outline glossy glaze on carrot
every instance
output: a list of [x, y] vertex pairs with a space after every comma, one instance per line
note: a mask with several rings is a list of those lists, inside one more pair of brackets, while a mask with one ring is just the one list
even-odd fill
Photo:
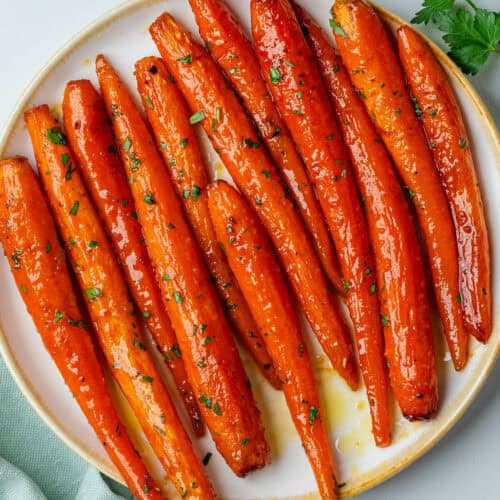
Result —
[[196, 121], [196, 114], [192, 119], [182, 95], [171, 77], [165, 64], [160, 58], [146, 57], [135, 64], [135, 74], [145, 111], [166, 165], [178, 194], [182, 201], [187, 217], [204, 256], [209, 270], [214, 279], [220, 298], [226, 306], [227, 313], [242, 343], [252, 355], [262, 372], [274, 387], [279, 388], [279, 382], [263, 340], [221, 248], [217, 243], [213, 227], [209, 216], [206, 191], [208, 180], [194, 126], [189, 121]]
[[180, 201], [148, 127], [119, 77], [104, 57], [99, 55], [96, 62], [97, 73], [108, 114], [114, 116], [113, 125], [115, 136], [129, 180], [148, 249], [173, 327], [176, 331], [190, 381], [197, 394], [203, 417], [218, 449], [234, 472], [241, 476], [268, 463], [270, 455], [258, 409], [252, 395], [249, 383], [225, 317], [198, 246], [185, 218]]
[[429, 305], [421, 253], [416, 236], [416, 229], [407, 203], [388, 154], [361, 100], [350, 82], [349, 75], [341, 60], [321, 29], [304, 10], [295, 7], [316, 57], [335, 109], [343, 136], [364, 202], [370, 236], [376, 259], [378, 292], [381, 304], [381, 313], [391, 386], [403, 414], [410, 419], [427, 417], [435, 411], [438, 397], [437, 390], [437, 375]]
[[79, 306], [67, 267], [65, 254], [60, 245], [54, 222], [36, 177], [27, 159], [18, 157], [0, 161], [0, 239], [21, 296], [48, 352], [57, 366], [63, 378], [112, 461], [116, 466], [132, 492], [138, 499], [158, 499], [162, 498], [135, 449], [113, 405], [89, 330], [83, 321], [84, 315]]
[[291, 136], [276, 108], [260, 72], [259, 64], [251, 44], [238, 21], [223, 0], [190, 0], [190, 4], [195, 16], [201, 35], [213, 57], [224, 71], [249, 111], [268, 150], [289, 189], [307, 227], [312, 236], [312, 240], [327, 276], [340, 292], [344, 292], [334, 247], [318, 201], [311, 182]]
[[438, 308], [448, 345], [456, 369], [462, 369], [468, 358], [468, 336], [463, 323], [460, 300], [458, 256], [454, 226], [446, 195], [423, 132], [410, 100], [400, 65], [391, 40], [376, 13], [367, 3], [357, 0], [338, 0], [334, 6], [335, 23], [338, 27], [335, 34], [340, 53], [349, 72], [351, 79], [388, 150], [414, 204], [426, 244]]
[[[73, 154], [67, 145], [67, 140], [57, 122], [51, 115], [47, 106], [43, 105], [31, 109], [25, 113], [25, 121], [30, 134], [41, 180], [73, 268], [81, 288], [102, 349], [112, 372], [129, 402], [155, 452], [180, 494], [193, 499], [214, 499], [212, 487], [185, 431], [160, 376], [146, 347], [122, 273], [99, 217], [91, 202], [84, 185]], [[67, 166], [71, 164], [75, 168], [70, 171]]]
[[[151, 34], [170, 70], [193, 111], [202, 111], [206, 117], [201, 123], [236, 183], [256, 211], [270, 235], [291, 284], [322, 347], [336, 369], [344, 377], [351, 387], [356, 388], [358, 384], [357, 368], [348, 332], [330, 294], [326, 280], [308, 234], [300, 217], [286, 193], [273, 164], [267, 155], [243, 107], [229, 87], [222, 74], [208, 53], [167, 13], [163, 13], [150, 28]], [[221, 119], [215, 131], [211, 130], [211, 120], [219, 115]]]
[[219, 242], [224, 245], [230, 266], [240, 284], [243, 293], [259, 326], [280, 378], [285, 396], [291, 415], [315, 474], [322, 499], [336, 499], [335, 469], [332, 452], [322, 414], [319, 396], [307, 348], [302, 335], [299, 321], [293, 306], [286, 282], [266, 232], [253, 210], [236, 190], [224, 181], [217, 181], [209, 186], [209, 208]]
[[418, 104], [419, 113], [439, 172], [446, 189], [454, 220], [457, 237], [460, 272], [460, 287], [461, 301], [466, 327], [481, 342], [487, 341], [491, 333], [492, 324], [491, 311], [491, 270], [489, 240], [481, 195], [472, 156], [470, 143], [460, 108], [447, 75], [422, 37], [407, 25], [398, 30], [397, 35], [400, 58], [413, 96]]
[[[160, 291], [157, 285], [143, 238], [132, 197], [115, 144], [103, 101], [89, 80], [72, 81], [66, 86], [63, 103], [63, 111], [64, 123], [69, 144], [74, 152], [84, 180], [95, 205], [98, 210], [118, 256], [133, 298], [160, 351], [169, 367], [177, 387], [182, 397], [195, 434], [199, 436], [203, 434], [204, 430], [194, 392], [188, 381], [183, 361], [178, 354], [177, 340], [162, 302]], [[68, 171], [75, 167], [67, 164]]]
[[276, 103], [301, 153], [313, 181], [337, 249], [341, 271], [343, 276], [346, 300], [354, 326], [358, 349], [361, 370], [370, 404], [373, 431], [378, 443], [386, 446], [390, 440], [390, 427], [387, 371], [385, 367], [383, 338], [378, 297], [373, 288], [376, 283], [375, 264], [369, 238], [368, 228], [348, 156], [328, 94], [322, 82], [321, 75], [290, 3], [286, 0], [255, 0], [251, 2], [252, 26], [256, 50], [263, 72]]

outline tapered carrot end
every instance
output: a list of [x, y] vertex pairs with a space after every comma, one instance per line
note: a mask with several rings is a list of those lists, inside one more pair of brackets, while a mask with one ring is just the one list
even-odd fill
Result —
[[149, 29], [152, 39], [159, 48], [163, 56], [162, 48], [167, 50], [172, 59], [181, 60], [188, 57], [193, 57], [193, 54], [186, 54], [185, 52], [188, 47], [196, 48], [196, 50], [203, 50], [201, 46], [194, 39], [191, 33], [186, 29], [169, 13], [165, 12], [156, 19], [151, 25]]
[[168, 31], [177, 29], [178, 24], [172, 15], [167, 12], [162, 13], [150, 26], [149, 30], [151, 35], [154, 39], [160, 35]]
[[484, 308], [480, 309], [481, 313], [481, 317], [478, 322], [473, 323], [466, 320], [466, 327], [469, 333], [478, 341], [484, 344], [488, 341], [491, 335], [492, 328], [491, 315], [491, 302], [485, 302]]
[[41, 105], [35, 106], [25, 111], [24, 115], [25, 121], [34, 120], [37, 115], [41, 113], [45, 113], [49, 112], [49, 108], [47, 104], [43, 104]]
[[469, 355], [468, 342], [468, 335], [465, 335], [461, 342], [454, 345], [450, 351], [454, 367], [456, 371], [460, 371], [466, 366], [468, 359]]
[[[150, 71], [155, 66], [164, 66], [164, 62], [161, 58], [154, 56], [146, 56], [139, 60], [135, 64], [135, 70], [136, 74], [145, 71]], [[153, 72], [154, 74], [154, 69]]]
[[149, 56], [138, 60], [135, 64], [134, 70], [134, 74], [138, 82], [138, 86], [144, 82], [150, 82], [155, 74], [164, 77], [168, 77], [170, 74], [168, 68], [165, 63], [161, 58], [153, 56]]
[[95, 64], [96, 70], [98, 73], [110, 67], [110, 66], [106, 58], [103, 54], [98, 54], [96, 57]]
[[349, 366], [344, 370], [339, 371], [339, 372], [347, 382], [349, 386], [353, 391], [358, 391], [360, 383], [359, 375], [356, 363], [353, 358], [349, 363]]
[[392, 439], [390, 433], [386, 435], [379, 436], [377, 435], [374, 436], [376, 446], [380, 448], [384, 448], [389, 446], [391, 443]]

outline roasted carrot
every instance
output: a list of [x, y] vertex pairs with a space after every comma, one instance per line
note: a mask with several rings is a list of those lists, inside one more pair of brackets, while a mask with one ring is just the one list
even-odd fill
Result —
[[[155, 279], [145, 244], [142, 239], [142, 230], [138, 222], [134, 204], [114, 141], [102, 98], [88, 80], [71, 81], [66, 87], [63, 102], [64, 124], [69, 144], [75, 155], [90, 194], [99, 212], [119, 258], [132, 296], [171, 372], [182, 398], [196, 436], [203, 436], [204, 429], [194, 392], [188, 381], [183, 361], [178, 354], [177, 340], [162, 302], [160, 291]], [[67, 163], [67, 172], [75, 167]]]
[[168, 165], [172, 180], [185, 209], [186, 214], [206, 261], [209, 270], [214, 279], [220, 297], [224, 304], [232, 306], [226, 310], [240, 340], [251, 354], [264, 375], [275, 388], [279, 388], [280, 384], [265, 345], [221, 248], [217, 243], [213, 227], [209, 216], [206, 189], [208, 180], [194, 128], [189, 121], [194, 122], [199, 118], [195, 115], [190, 118], [189, 111], [182, 95], [173, 81], [163, 61], [155, 57], [146, 57], [135, 64], [135, 74], [145, 110], [166, 165]]
[[169, 315], [183, 353], [190, 382], [196, 391], [203, 417], [220, 452], [234, 472], [239, 476], [266, 465], [270, 457], [269, 447], [265, 439], [259, 411], [252, 396], [249, 383], [226, 320], [199, 249], [188, 225], [172, 181], [158, 152], [154, 139], [134, 102], [119, 77], [103, 55], [99, 55], [96, 62], [97, 74], [109, 116], [116, 112], [113, 122], [114, 133], [124, 162], [151, 259], [156, 269], [156, 275], [161, 287]]
[[295, 8], [317, 60], [335, 108], [342, 133], [365, 205], [370, 237], [376, 260], [378, 292], [380, 297], [386, 355], [392, 388], [403, 414], [410, 419], [426, 417], [435, 412], [437, 400], [437, 376], [430, 313], [422, 257], [415, 233], [415, 226], [407, 203], [388, 154], [362, 102], [352, 85], [341, 59], [320, 28], [305, 11], [296, 6]]
[[418, 109], [437, 167], [446, 190], [454, 221], [457, 238], [460, 274], [460, 287], [461, 301], [465, 324], [469, 331], [481, 342], [486, 342], [491, 334], [491, 268], [488, 235], [480, 191], [472, 157], [470, 143], [460, 108], [450, 83], [443, 69], [422, 37], [407, 25], [398, 30], [397, 35], [400, 59], [414, 99], [418, 105]]
[[229, 264], [241, 286], [242, 291], [260, 328], [280, 378], [283, 382], [283, 390], [291, 415], [315, 474], [322, 499], [336, 499], [335, 465], [320, 406], [320, 400], [307, 348], [303, 339], [298, 318], [293, 308], [291, 298], [279, 264], [265, 230], [255, 213], [237, 191], [223, 180], [209, 185], [209, 208], [219, 242], [224, 245]]
[[337, 249], [346, 295], [346, 300], [355, 330], [361, 370], [370, 404], [372, 427], [376, 442], [381, 445], [388, 445], [390, 441], [390, 426], [387, 370], [385, 365], [379, 301], [374, 289], [376, 282], [375, 264], [365, 217], [350, 164], [337, 121], [312, 53], [304, 37], [292, 7], [288, 0], [255, 0], [251, 2], [252, 23], [255, 45], [262, 69], [280, 112], [301, 153], [317, 192]]
[[400, 66], [392, 42], [375, 12], [367, 3], [357, 0], [340, 0], [335, 3], [332, 21], [339, 50], [355, 87], [377, 128], [412, 199], [425, 239], [439, 312], [450, 352], [456, 369], [461, 369], [467, 361], [468, 338], [462, 318], [457, 246], [452, 218], [444, 190], [422, 129], [411, 103]]
[[78, 305], [67, 267], [64, 252], [60, 245], [53, 220], [37, 179], [27, 159], [17, 157], [0, 161], [0, 238], [18, 288], [46, 348], [97, 436], [134, 495], [141, 499], [158, 499], [162, 497], [138, 455], [113, 405], [90, 333], [83, 320], [83, 314]]
[[[45, 104], [31, 109], [25, 113], [25, 121], [30, 134], [41, 180], [84, 297], [102, 349], [113, 374], [131, 405], [147, 438], [179, 493], [189, 498], [214, 499], [212, 487], [184, 429], [166, 389], [150, 355], [145, 346], [138, 319], [128, 295], [126, 284], [104, 229], [86, 191], [74, 156], [67, 144], [66, 138]], [[68, 175], [68, 164], [76, 168]]]
[[[346, 380], [351, 387], [356, 388], [358, 384], [358, 375], [349, 335], [328, 289], [327, 282], [304, 225], [285, 192], [274, 166], [267, 155], [244, 109], [230, 88], [209, 54], [167, 13], [163, 13], [150, 28], [151, 34], [170, 70], [187, 100], [192, 110], [203, 112], [205, 117], [201, 123], [236, 183], [257, 212], [272, 239], [290, 282], [322, 347], [336, 369]], [[211, 130], [211, 120], [221, 116], [215, 131]]]
[[251, 44], [238, 21], [223, 0], [190, 0], [190, 4], [195, 16], [202, 37], [212, 55], [236, 89], [256, 124], [261, 137], [292, 195], [294, 200], [311, 235], [312, 240], [327, 276], [340, 292], [343, 293], [343, 285], [338, 269], [338, 265], [334, 247], [322, 211], [307, 173], [290, 134], [273, 103], [272, 98], [261, 75], [259, 64]]

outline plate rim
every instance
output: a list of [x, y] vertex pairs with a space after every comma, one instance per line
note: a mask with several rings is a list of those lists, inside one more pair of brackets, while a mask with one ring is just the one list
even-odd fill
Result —
[[[162, 0], [127, 0], [103, 13], [74, 35], [57, 50], [42, 67], [22, 92], [0, 133], [0, 158], [7, 146], [17, 122], [39, 87], [59, 64], [84, 42], [122, 17], [141, 8], [160, 3]], [[359, 484], [356, 488], [348, 491], [349, 496], [355, 496], [391, 478], [415, 462], [440, 441], [460, 419], [476, 398], [488, 378], [500, 354], [500, 334], [494, 331], [487, 346], [489, 351], [485, 354], [486, 363], [478, 370], [478, 377], [473, 379], [465, 398], [459, 406], [450, 410], [452, 414], [443, 425], [433, 434], [431, 438], [392, 466], [381, 464], [370, 473], [370, 478]], [[121, 484], [125, 484], [117, 469], [103, 460], [58, 423], [31, 384], [23, 369], [18, 363], [0, 323], [0, 352], [11, 375], [26, 399], [43, 421], [71, 450], [100, 471]], [[416, 30], [426, 41], [441, 64], [447, 68], [471, 99], [477, 111], [481, 114], [491, 133], [498, 152], [497, 170], [500, 170], [500, 133], [488, 109], [474, 87], [458, 67], [435, 42], [402, 18], [373, 1], [369, 1], [382, 19], [398, 26], [409, 26]]]

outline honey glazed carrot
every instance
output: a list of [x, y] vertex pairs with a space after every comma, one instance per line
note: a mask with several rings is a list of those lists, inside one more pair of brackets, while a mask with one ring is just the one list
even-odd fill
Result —
[[[180, 355], [176, 337], [162, 302], [159, 288], [156, 282], [135, 210], [134, 204], [117, 150], [102, 99], [88, 79], [69, 82], [65, 90], [63, 104], [63, 114], [66, 133], [69, 144], [75, 155], [90, 194], [99, 212], [119, 258], [133, 298], [160, 351], [169, 367], [177, 387], [181, 395], [195, 434], [199, 436], [203, 434], [204, 430], [194, 392], [188, 381], [183, 361]], [[74, 166], [69, 163], [65, 166], [69, 176]]]
[[462, 318], [458, 257], [454, 225], [444, 190], [421, 126], [414, 111], [392, 42], [375, 12], [367, 3], [357, 0], [338, 0], [334, 6], [332, 22], [338, 47], [350, 77], [388, 150], [412, 200], [424, 235], [438, 308], [449, 349], [456, 369], [462, 369], [468, 358], [468, 336]]
[[186, 103], [162, 60], [155, 57], [146, 57], [135, 64], [135, 73], [144, 108], [165, 163], [168, 167], [172, 180], [185, 209], [186, 214], [206, 261], [209, 270], [214, 279], [220, 297], [226, 307], [227, 313], [238, 334], [240, 340], [251, 354], [264, 375], [276, 389], [280, 384], [260, 333], [229, 267], [221, 247], [217, 244], [215, 235], [208, 211], [206, 188], [208, 181], [194, 127], [200, 115], [190, 115]]
[[[270, 235], [290, 282], [323, 349], [340, 375], [355, 389], [358, 384], [358, 375], [349, 335], [329, 291], [327, 282], [304, 225], [285, 192], [276, 170], [258, 139], [257, 134], [238, 99], [227, 86], [223, 76], [208, 53], [168, 13], [164, 13], [149, 27], [152, 37], [192, 110], [203, 112], [205, 118], [201, 123], [236, 183], [256, 211]], [[211, 119], [219, 115], [220, 119], [215, 130], [211, 130]]]
[[[67, 145], [67, 139], [45, 104], [31, 109], [25, 113], [25, 121], [30, 134], [41, 179], [70, 260], [83, 294], [102, 349], [113, 374], [130, 404], [147, 438], [161, 463], [180, 494], [192, 499], [213, 499], [214, 495], [212, 487], [185, 431], [161, 378], [147, 349], [119, 265], [116, 261], [105, 231], [85, 189], [74, 155]], [[70, 162], [76, 168], [67, 176]]]
[[320, 28], [302, 8], [294, 6], [315, 55], [335, 108], [342, 133], [365, 205], [369, 231], [376, 259], [378, 293], [380, 297], [386, 356], [388, 362], [391, 385], [403, 414], [410, 419], [425, 418], [435, 411], [437, 399], [437, 375], [432, 333], [429, 303], [427, 298], [425, 276], [420, 249], [416, 237], [414, 223], [390, 159], [380, 138], [362, 102], [351, 83], [341, 59]]
[[238, 21], [223, 0], [190, 0], [190, 4], [195, 16], [202, 37], [212, 55], [233, 85], [250, 113], [270, 154], [293, 198], [312, 237], [312, 240], [327, 276], [339, 292], [343, 293], [343, 286], [333, 244], [322, 212], [311, 182], [290, 134], [273, 103], [272, 98], [261, 75], [259, 64], [251, 44]]
[[113, 405], [89, 330], [83, 320], [84, 315], [78, 304], [66, 263], [64, 252], [60, 245], [53, 220], [37, 179], [27, 159], [17, 157], [0, 161], [0, 238], [19, 291], [47, 350], [100, 441], [132, 492], [138, 499], [158, 499], [162, 497], [136, 451]]
[[353, 322], [358, 349], [360, 365], [370, 407], [373, 432], [377, 443], [387, 446], [390, 441], [389, 386], [384, 357], [384, 346], [378, 297], [373, 288], [376, 283], [376, 269], [366, 221], [349, 159], [332, 106], [312, 54], [290, 3], [286, 0], [253, 0], [251, 4], [252, 28], [257, 55], [271, 92], [284, 120], [297, 144], [313, 181], [337, 249], [345, 290], [345, 298]]
[[108, 113], [113, 118], [113, 129], [127, 173], [148, 249], [173, 327], [176, 332], [190, 381], [197, 394], [203, 417], [218, 449], [234, 472], [241, 476], [268, 463], [270, 456], [269, 447], [265, 439], [259, 411], [252, 396], [249, 383], [226, 320], [199, 249], [188, 225], [174, 187], [151, 134], [138, 109], [118, 76], [103, 55], [96, 59], [96, 70]]
[[491, 267], [488, 235], [481, 195], [473, 161], [470, 143], [460, 108], [448, 78], [430, 48], [420, 35], [406, 25], [398, 29], [397, 36], [400, 59], [427, 136], [436, 165], [446, 189], [454, 221], [457, 238], [460, 273], [460, 300], [467, 329], [481, 342], [487, 341], [491, 333], [492, 324], [491, 311]]
[[265, 230], [255, 213], [237, 191], [223, 180], [209, 185], [209, 209], [219, 241], [224, 244], [230, 265], [234, 272], [262, 333], [283, 384], [283, 389], [290, 413], [316, 477], [322, 499], [337, 499], [336, 475], [332, 452], [321, 409], [319, 396], [307, 348], [301, 333], [299, 320], [293, 308], [287, 285]]

